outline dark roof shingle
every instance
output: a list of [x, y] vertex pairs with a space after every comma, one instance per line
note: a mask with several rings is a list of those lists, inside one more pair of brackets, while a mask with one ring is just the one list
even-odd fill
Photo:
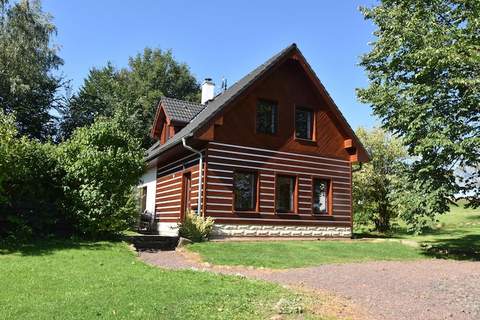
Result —
[[166, 114], [170, 120], [188, 123], [200, 112], [206, 107], [204, 105], [197, 103], [185, 101], [177, 99], [165, 97], [161, 97], [161, 103], [164, 108]]

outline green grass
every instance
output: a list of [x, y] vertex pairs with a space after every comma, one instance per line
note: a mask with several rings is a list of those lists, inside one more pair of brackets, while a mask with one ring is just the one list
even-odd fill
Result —
[[432, 229], [420, 235], [409, 234], [401, 224], [392, 236], [396, 238], [408, 239], [416, 241], [424, 246], [424, 253], [428, 256], [439, 258], [447, 258], [463, 260], [480, 260], [480, 209], [465, 209], [462, 202], [457, 206], [452, 206], [450, 212], [446, 214], [438, 216], [438, 221]]
[[168, 271], [147, 265], [137, 259], [124, 243], [101, 242], [91, 243], [65, 242], [49, 242], [30, 246], [23, 246], [18, 249], [0, 249], [0, 319], [183, 319], [264, 319], [272, 316], [275, 303], [282, 298], [296, 300], [299, 296], [276, 285], [229, 276], [222, 276], [204, 272], [186, 271]]
[[[215, 242], [195, 244], [188, 246], [189, 250], [199, 253], [204, 260], [212, 264], [227, 265], [239, 265], [272, 268], [286, 268], [303, 267], [331, 263], [359, 262], [377, 260], [409, 260], [429, 258], [443, 258], [465, 260], [480, 260], [480, 209], [465, 209], [462, 203], [458, 206], [452, 206], [450, 213], [438, 217], [438, 221], [431, 230], [421, 235], [416, 235], [408, 233], [404, 224], [400, 224], [393, 234], [387, 236], [376, 233], [366, 233], [356, 234], [360, 238], [393, 238], [392, 241], [373, 241], [373, 239], [366, 239], [350, 241], [307, 241]], [[403, 244], [395, 240], [408, 240], [413, 244], [418, 243], [418, 248]]]
[[397, 221], [397, 225], [390, 234], [386, 235], [375, 232], [370, 232], [364, 228], [359, 228], [356, 233], [358, 238], [385, 238], [404, 239], [414, 241], [420, 244], [423, 248], [422, 253], [429, 257], [463, 260], [469, 260], [480, 261], [480, 209], [464, 209], [463, 202], [459, 202], [457, 206], [452, 205], [449, 213], [438, 216], [430, 229], [419, 235], [407, 232], [407, 226], [401, 221]]
[[205, 261], [213, 264], [226, 265], [240, 265], [271, 268], [289, 268], [311, 266], [332, 263], [360, 262], [376, 260], [412, 260], [424, 258], [418, 249], [395, 242], [386, 241], [382, 242], [372, 241], [326, 241], [272, 241], [250, 242], [211, 242], [188, 245], [189, 250], [199, 253]]

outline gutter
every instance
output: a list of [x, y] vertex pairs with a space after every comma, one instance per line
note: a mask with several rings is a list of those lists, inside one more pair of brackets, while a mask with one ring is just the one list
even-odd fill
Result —
[[186, 138], [191, 136], [193, 135], [188, 135], [190, 136], [182, 137], [182, 141], [183, 147], [199, 155], [199, 176], [198, 189], [197, 210], [197, 215], [201, 215], [202, 192], [203, 176], [203, 155], [201, 151], [197, 150], [186, 144]]

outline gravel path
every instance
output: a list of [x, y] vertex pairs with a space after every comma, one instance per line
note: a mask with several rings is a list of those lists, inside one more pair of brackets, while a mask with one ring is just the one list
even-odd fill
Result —
[[281, 270], [271, 270], [234, 267], [213, 266], [200, 262], [198, 258], [193, 255], [171, 251], [163, 252], [144, 252], [140, 254], [141, 259], [158, 266], [175, 269], [192, 268], [227, 274], [237, 274], [287, 285], [300, 286], [310, 289], [326, 291], [347, 299], [364, 308], [377, 319], [398, 320], [402, 319], [415, 320], [437, 320], [444, 319], [467, 320], [480, 320], [480, 262], [468, 262], [445, 260], [426, 260], [410, 262], [375, 262], [326, 265], [315, 267]]

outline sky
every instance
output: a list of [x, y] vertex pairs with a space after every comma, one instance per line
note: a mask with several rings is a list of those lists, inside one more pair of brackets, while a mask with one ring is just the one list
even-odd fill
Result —
[[43, 0], [43, 9], [51, 14], [58, 31], [55, 42], [60, 48], [60, 56], [64, 59], [63, 74], [71, 83], [74, 91], [78, 89], [92, 67], [103, 67], [109, 60], [118, 67], [127, 67], [128, 58], [139, 53], [147, 46], [164, 50], [171, 49], [176, 60], [188, 64], [192, 72], [199, 81], [211, 77], [219, 88], [223, 76], [232, 84], [276, 53], [292, 43], [296, 43], [353, 128], [360, 126], [371, 127], [379, 123], [371, 114], [371, 108], [357, 101], [355, 88], [367, 86], [367, 79], [363, 70], [358, 64], [360, 56], [369, 51], [369, 42], [373, 41], [374, 24], [364, 19], [357, 7], [374, 5], [374, 0], [308, 0], [207, 1], [179, 0], [173, 1], [135, 0]]

